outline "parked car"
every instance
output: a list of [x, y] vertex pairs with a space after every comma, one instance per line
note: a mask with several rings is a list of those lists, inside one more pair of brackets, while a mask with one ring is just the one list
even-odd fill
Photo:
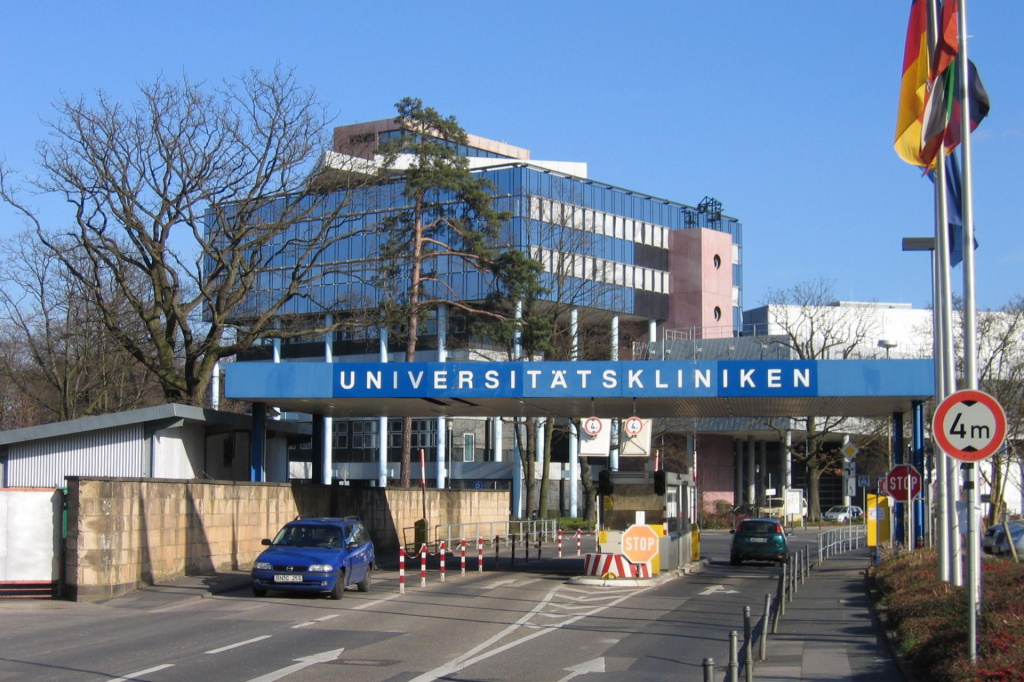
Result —
[[752, 560], [777, 562], [781, 565], [785, 564], [789, 555], [786, 535], [779, 520], [768, 518], [753, 518], [743, 520], [737, 529], [730, 531], [733, 535], [730, 550], [730, 564], [739, 566], [743, 561]]
[[833, 506], [822, 515], [824, 521], [844, 523], [857, 519], [863, 516], [863, 510], [858, 506]]
[[766, 517], [780, 519], [784, 518], [786, 506], [784, 498], [778, 497], [770, 497], [765, 502], [765, 507], [762, 508], [762, 514]]
[[[1010, 544], [1005, 531], [1000, 524], [995, 532], [992, 553], [996, 555], [1012, 555]], [[1024, 557], [1024, 524], [1008, 524], [1009, 531], [1012, 542], [1018, 558]]]
[[369, 590], [375, 561], [374, 546], [369, 534], [357, 517], [333, 518], [299, 518], [285, 525], [272, 540], [264, 539], [261, 544], [269, 547], [257, 557], [251, 572], [253, 594], [258, 597], [265, 596], [269, 590], [304, 592], [325, 592], [335, 599], [340, 599], [347, 585], [356, 585], [359, 590], [365, 592]]
[[[989, 554], [994, 554], [994, 549], [997, 537], [997, 533], [1001, 533], [1003, 530], [1002, 524], [993, 524], [987, 528], [982, 537], [982, 551]], [[1011, 529], [1017, 526], [1024, 526], [1024, 520], [1008, 521], [1007, 524]], [[1008, 551], [1008, 545], [1006, 545]]]

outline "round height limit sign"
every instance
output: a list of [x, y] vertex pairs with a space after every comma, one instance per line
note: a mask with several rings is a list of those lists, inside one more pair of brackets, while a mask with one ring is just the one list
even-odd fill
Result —
[[1003, 443], [1006, 432], [1005, 414], [999, 403], [989, 394], [974, 390], [961, 390], [950, 395], [940, 403], [935, 413], [932, 425], [934, 437], [942, 450], [956, 459], [967, 462], [976, 462], [991, 456]]

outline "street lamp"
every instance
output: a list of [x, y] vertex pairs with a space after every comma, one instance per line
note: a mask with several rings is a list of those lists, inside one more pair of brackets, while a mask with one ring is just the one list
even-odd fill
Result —
[[894, 341], [888, 340], [883, 339], [878, 341], [878, 347], [886, 349], [886, 358], [889, 359], [891, 349], [896, 348], [898, 344]]

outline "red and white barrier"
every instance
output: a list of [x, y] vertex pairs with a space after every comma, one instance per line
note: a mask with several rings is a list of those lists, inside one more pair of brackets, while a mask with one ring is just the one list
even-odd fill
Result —
[[558, 558], [562, 558], [562, 542], [563, 536], [562, 531], [560, 528], [558, 531], [558, 540], [557, 538], [558, 546]]
[[425, 543], [421, 545], [420, 553], [421, 559], [421, 587], [426, 587], [426, 578], [427, 556], [427, 547]]
[[461, 558], [460, 573], [463, 577], [465, 575], [466, 565], [466, 540], [462, 538], [460, 547], [461, 551]]
[[577, 552], [577, 556], [581, 556], [581, 543], [582, 531], [578, 529], [576, 533]]
[[483, 572], [483, 565], [484, 561], [483, 554], [483, 538], [478, 536], [478, 572]]
[[445, 581], [445, 573], [446, 545], [445, 541], [441, 541], [439, 546], [440, 560], [440, 579], [443, 584]]
[[399, 567], [399, 594], [405, 594], [405, 567], [406, 551], [404, 547], [400, 548]]
[[584, 576], [591, 576], [625, 578], [636, 577], [634, 566], [621, 555], [613, 554], [594, 554], [588, 553], [585, 555]]

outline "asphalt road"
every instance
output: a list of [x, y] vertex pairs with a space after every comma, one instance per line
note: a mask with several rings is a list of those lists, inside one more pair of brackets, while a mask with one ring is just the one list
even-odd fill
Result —
[[[201, 599], [181, 591], [150, 589], [99, 604], [55, 602], [0, 601], [0, 680], [146, 680], [160, 682], [207, 680], [265, 682], [282, 679], [299, 682], [342, 679], [376, 681], [480, 680], [543, 681], [656, 680], [702, 680], [702, 659], [727, 660], [729, 630], [743, 631], [743, 606], [750, 606], [755, 620], [763, 611], [765, 594], [777, 590], [779, 568], [765, 564], [728, 565], [728, 532], [708, 531], [702, 536], [702, 554], [712, 561], [700, 572], [641, 587], [572, 585], [554, 572], [514, 571], [458, 572], [458, 564], [450, 562], [445, 584], [432, 572], [426, 587], [420, 587], [418, 571], [410, 571], [405, 594], [399, 594], [397, 572], [379, 571], [369, 594], [349, 590], [340, 602], [313, 596], [271, 596], [255, 599], [247, 589]], [[815, 537], [809, 530], [791, 538], [796, 549]]]

